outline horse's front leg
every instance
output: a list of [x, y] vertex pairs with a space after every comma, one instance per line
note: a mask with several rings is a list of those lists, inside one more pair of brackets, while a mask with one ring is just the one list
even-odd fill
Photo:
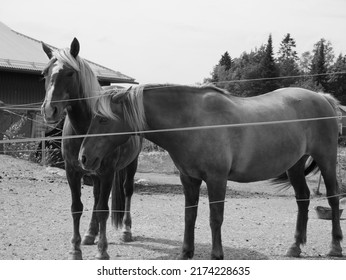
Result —
[[93, 245], [95, 244], [95, 240], [99, 232], [99, 224], [97, 218], [96, 210], [97, 204], [99, 200], [100, 190], [100, 181], [98, 177], [96, 176], [92, 176], [93, 181], [93, 185], [94, 203], [92, 215], [88, 230], [85, 234], [82, 240], [82, 245]]
[[208, 194], [209, 199], [210, 219], [210, 224], [212, 236], [212, 244], [211, 259], [223, 259], [224, 255], [222, 246], [221, 231], [221, 227], [223, 222], [224, 210], [224, 202], [225, 198], [227, 181], [225, 180], [213, 178], [209, 178], [207, 182]]
[[75, 172], [72, 168], [66, 165], [66, 173], [70, 188], [71, 191], [72, 201], [71, 209], [73, 221], [73, 236], [71, 240], [72, 246], [70, 253], [70, 258], [76, 260], [82, 259], [81, 242], [81, 237], [79, 227], [80, 229], [80, 218], [82, 214], [83, 210], [83, 205], [81, 201], [81, 175], [79, 172]]
[[184, 188], [185, 202], [185, 221], [184, 238], [183, 243], [182, 252], [179, 259], [191, 259], [194, 255], [194, 237], [196, 217], [197, 217], [200, 187], [202, 180], [196, 179], [180, 174], [181, 181]]
[[96, 209], [97, 219], [99, 223], [99, 232], [98, 249], [98, 253], [96, 256], [97, 259], [103, 260], [107, 260], [110, 258], [107, 252], [108, 247], [108, 243], [106, 233], [106, 226], [109, 215], [109, 211], [108, 202], [109, 197], [112, 186], [112, 182], [113, 176], [108, 176], [106, 175], [101, 178], [100, 193], [99, 200]]
[[132, 237], [132, 228], [131, 207], [131, 199], [133, 194], [134, 186], [134, 177], [137, 169], [138, 163], [138, 157], [126, 167], [126, 178], [124, 186], [125, 202], [124, 214], [123, 223], [122, 240], [125, 242], [130, 242], [133, 240]]

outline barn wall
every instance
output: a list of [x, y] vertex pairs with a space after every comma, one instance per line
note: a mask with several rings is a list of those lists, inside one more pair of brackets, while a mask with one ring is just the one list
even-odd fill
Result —
[[39, 103], [42, 102], [44, 98], [45, 94], [44, 83], [40, 74], [35, 74], [12, 72], [0, 71], [0, 100], [7, 104], [21, 104]]

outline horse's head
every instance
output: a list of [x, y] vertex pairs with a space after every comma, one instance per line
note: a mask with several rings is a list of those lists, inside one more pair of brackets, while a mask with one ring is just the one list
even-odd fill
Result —
[[89, 127], [88, 135], [99, 135], [95, 136], [85, 137], [81, 146], [79, 154], [79, 160], [82, 166], [85, 170], [92, 171], [98, 170], [104, 157], [113, 151], [119, 146], [126, 143], [134, 129], [129, 122], [128, 115], [126, 97], [129, 91], [130, 90], [119, 93], [112, 94], [106, 93], [98, 99], [95, 109], [96, 112]]
[[75, 38], [73, 39], [70, 49], [61, 50], [57, 51], [53, 50], [47, 45], [42, 42], [42, 46], [44, 51], [50, 60], [46, 67], [42, 73], [45, 79], [45, 85], [46, 93], [44, 102], [41, 107], [43, 115], [47, 123], [56, 123], [60, 119], [65, 108], [69, 105], [68, 100], [77, 97], [72, 95], [78, 91], [80, 87], [79, 83], [78, 74], [79, 68], [76, 60], [79, 52], [79, 41]]

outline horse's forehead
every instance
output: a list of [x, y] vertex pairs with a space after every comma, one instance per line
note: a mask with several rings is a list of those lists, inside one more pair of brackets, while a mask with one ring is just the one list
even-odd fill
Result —
[[57, 60], [52, 64], [51, 69], [51, 75], [56, 75], [66, 69], [66, 68], [62, 62], [58, 60]]

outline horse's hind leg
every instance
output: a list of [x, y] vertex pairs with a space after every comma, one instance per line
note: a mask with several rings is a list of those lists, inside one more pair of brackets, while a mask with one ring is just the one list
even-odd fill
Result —
[[93, 176], [93, 185], [94, 203], [92, 215], [88, 230], [85, 234], [82, 240], [82, 245], [94, 245], [95, 243], [96, 236], [98, 235], [99, 229], [99, 224], [97, 219], [96, 208], [97, 204], [99, 200], [100, 190], [100, 184], [99, 179], [95, 176]]
[[194, 252], [194, 236], [195, 224], [197, 215], [198, 203], [199, 199], [200, 187], [202, 180], [192, 178], [181, 174], [180, 177], [182, 184], [184, 188], [185, 202], [185, 224], [183, 245], [182, 252], [179, 259], [192, 259]]
[[331, 248], [329, 254], [331, 256], [342, 257], [342, 249], [340, 243], [343, 238], [342, 231], [340, 225], [339, 202], [339, 197], [337, 196], [338, 192], [338, 188], [336, 176], [336, 159], [328, 163], [320, 164], [319, 165], [326, 186], [328, 202], [332, 210], [332, 239]]
[[307, 238], [307, 234], [308, 210], [310, 202], [310, 192], [308, 187], [306, 183], [304, 172], [305, 168], [305, 163], [308, 157], [303, 157], [292, 167], [287, 171], [287, 174], [295, 192], [296, 200], [298, 206], [298, 210], [296, 226], [295, 236], [295, 241], [289, 249], [286, 255], [290, 257], [299, 257], [301, 253], [300, 245], [305, 245]]

